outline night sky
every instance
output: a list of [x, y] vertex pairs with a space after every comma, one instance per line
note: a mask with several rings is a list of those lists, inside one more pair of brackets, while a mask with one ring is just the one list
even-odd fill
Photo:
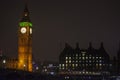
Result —
[[[31, 21], [33, 22], [33, 53], [34, 59], [42, 61], [58, 61], [59, 53], [63, 50], [65, 42], [69, 43], [74, 49], [77, 41], [78, 43], [79, 41], [79, 47], [82, 48], [88, 48], [89, 42], [92, 42], [92, 44], [94, 48], [98, 48], [100, 47], [100, 43], [103, 42], [106, 50], [111, 56], [116, 55], [119, 46], [120, 38], [120, 7], [119, 2], [118, 2], [114, 0], [111, 1], [105, 0], [58, 0], [29, 0], [28, 2], [28, 6], [29, 8]], [[17, 57], [17, 38], [18, 34], [17, 33], [19, 20], [20, 20], [23, 13], [25, 1], [23, 0], [0, 0], [0, 48], [5, 55], [12, 57]]]

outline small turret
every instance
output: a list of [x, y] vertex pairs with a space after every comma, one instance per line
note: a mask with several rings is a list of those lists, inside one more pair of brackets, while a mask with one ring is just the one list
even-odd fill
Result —
[[89, 42], [89, 45], [88, 50], [92, 50], [93, 49], [92, 44], [92, 42]]
[[103, 42], [102, 41], [99, 49], [100, 54], [99, 52], [99, 54], [104, 56], [105, 57], [109, 59], [109, 55], [108, 54], [104, 48]]

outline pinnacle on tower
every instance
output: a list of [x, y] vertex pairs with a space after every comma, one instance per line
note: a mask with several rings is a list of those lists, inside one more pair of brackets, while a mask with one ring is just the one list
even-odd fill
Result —
[[91, 49], [89, 50], [93, 49], [92, 44], [92, 42], [89, 42], [89, 46], [88, 49]]
[[27, 2], [25, 4], [24, 12], [22, 18], [20, 22], [31, 22], [29, 16], [29, 12]]

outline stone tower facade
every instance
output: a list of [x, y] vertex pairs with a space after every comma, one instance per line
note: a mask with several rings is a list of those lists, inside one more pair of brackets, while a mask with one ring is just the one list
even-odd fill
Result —
[[19, 23], [18, 34], [18, 68], [19, 70], [32, 71], [32, 24], [30, 20], [29, 13], [29, 11], [27, 5], [25, 5], [25, 8], [21, 19]]

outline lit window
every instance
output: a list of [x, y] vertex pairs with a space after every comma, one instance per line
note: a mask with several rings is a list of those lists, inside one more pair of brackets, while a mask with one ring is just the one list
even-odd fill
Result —
[[75, 55], [78, 56], [78, 54]]
[[68, 57], [65, 58], [68, 59]]
[[83, 61], [85, 58], [86, 57], [82, 57]]
[[87, 70], [86, 73], [87, 74], [88, 74]]
[[68, 67], [68, 64], [66, 64], [66, 67]]
[[68, 63], [67, 59], [66, 62], [67, 63]]
[[76, 68], [78, 65], [79, 64], [76, 64]]
[[99, 64], [100, 67], [102, 64]]
[[61, 64], [58, 65], [61, 67]]
[[88, 61], [91, 63], [91, 60]]
[[72, 64], [72, 67], [74, 67], [74, 64]]
[[81, 57], [78, 58], [81, 59]]
[[64, 67], [64, 64], [62, 64], [62, 67]]
[[85, 56], [85, 53], [83, 53], [82, 56]]
[[71, 57], [68, 58], [71, 59]]
[[75, 61], [78, 62], [78, 60]]
[[99, 62], [102, 62], [102, 60], [99, 60]]
[[91, 56], [88, 58], [91, 59]]
[[61, 69], [61, 64], [59, 64], [59, 69]]
[[88, 57], [85, 58], [88, 59]]
[[91, 57], [94, 59], [96, 57]]
[[98, 57], [95, 58], [98, 59]]
[[69, 63], [71, 63], [71, 60], [69, 60]]

